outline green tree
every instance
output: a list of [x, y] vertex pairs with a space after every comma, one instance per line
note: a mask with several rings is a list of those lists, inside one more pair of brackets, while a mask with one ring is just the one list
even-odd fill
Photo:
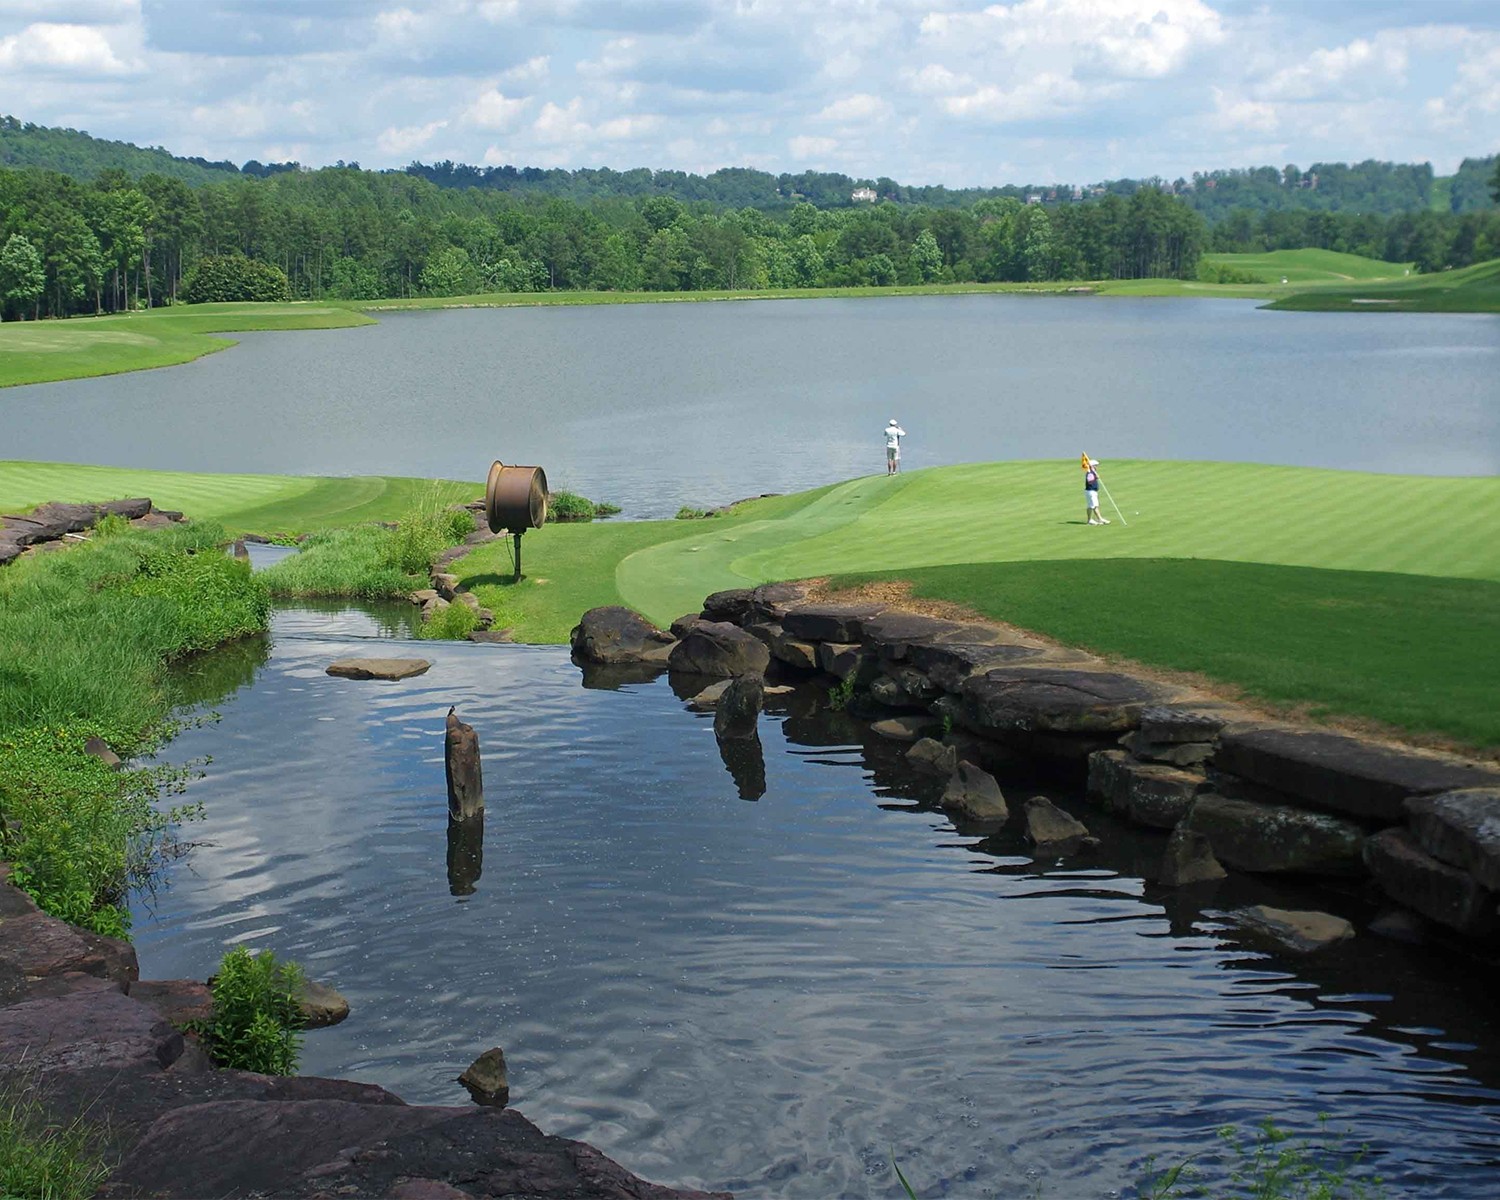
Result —
[[420, 285], [424, 294], [439, 296], [449, 296], [469, 294], [477, 289], [477, 277], [473, 264], [467, 252], [459, 247], [447, 245], [429, 258], [420, 275]]
[[1496, 204], [1500, 204], [1500, 157], [1497, 157], [1495, 170], [1490, 182], [1490, 190], [1491, 196]]
[[659, 195], [647, 199], [641, 206], [641, 215], [651, 229], [656, 233], [675, 225], [685, 212], [681, 203], [671, 196]]
[[[46, 283], [46, 279], [40, 254], [26, 237], [14, 232], [0, 251], [0, 301], [5, 308], [13, 304], [20, 309], [31, 306], [34, 318]], [[3, 319], [3, 307], [0, 307], [0, 319]]]
[[923, 229], [914, 242], [910, 257], [914, 273], [921, 282], [930, 282], [943, 268], [943, 255], [935, 236], [930, 229]]

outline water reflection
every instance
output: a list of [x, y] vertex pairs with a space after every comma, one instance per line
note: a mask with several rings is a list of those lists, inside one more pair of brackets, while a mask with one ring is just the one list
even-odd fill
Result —
[[723, 739], [717, 740], [719, 754], [734, 783], [740, 800], [758, 801], [766, 792], [766, 770], [762, 746], [758, 735], [743, 739]]
[[484, 812], [480, 812], [465, 819], [450, 819], [448, 823], [446, 864], [447, 878], [451, 896], [460, 897], [472, 895], [477, 889], [483, 866]]

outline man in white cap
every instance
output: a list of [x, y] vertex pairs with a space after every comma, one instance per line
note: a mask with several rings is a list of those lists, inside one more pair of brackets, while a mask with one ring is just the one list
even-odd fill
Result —
[[895, 418], [891, 418], [884, 431], [886, 442], [887, 470], [888, 475], [894, 475], [899, 471], [900, 457], [900, 438], [906, 435]]
[[1089, 458], [1085, 476], [1086, 516], [1088, 525], [1106, 525], [1110, 523], [1108, 519], [1102, 517], [1099, 507], [1099, 477], [1096, 469], [1100, 464], [1098, 460]]

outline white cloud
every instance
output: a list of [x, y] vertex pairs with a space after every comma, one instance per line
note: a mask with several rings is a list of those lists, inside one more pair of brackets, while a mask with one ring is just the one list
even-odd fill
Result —
[[18, 33], [0, 39], [0, 69], [11, 70], [40, 69], [76, 75], [118, 75], [130, 72], [135, 68], [118, 57], [108, 37], [97, 27], [78, 24], [43, 23], [31, 24]]
[[862, 123], [887, 119], [892, 116], [894, 111], [890, 103], [882, 98], [866, 93], [859, 93], [838, 98], [817, 114], [817, 120], [840, 123]]
[[1001, 123], [1057, 118], [1075, 110], [1090, 101], [1100, 99], [1111, 90], [1105, 85], [1090, 89], [1067, 76], [1044, 74], [1025, 81], [1012, 89], [986, 85], [966, 94], [952, 96], [943, 101], [943, 107], [950, 115]]
[[1279, 70], [1257, 91], [1269, 99], [1299, 100], [1317, 99], [1345, 95], [1352, 89], [1383, 90], [1403, 85], [1408, 61], [1407, 49], [1395, 38], [1387, 37], [1374, 41], [1361, 38], [1343, 46], [1315, 51], [1302, 62]]
[[384, 154], [405, 155], [425, 145], [439, 130], [447, 127], [448, 121], [440, 120], [423, 125], [404, 128], [388, 127], [376, 139], [377, 146]]
[[463, 117], [466, 122], [479, 129], [502, 131], [514, 128], [532, 102], [530, 97], [511, 98], [506, 96], [496, 87], [489, 87], [481, 93], [464, 112]]
[[267, 108], [257, 104], [237, 101], [231, 101], [216, 105], [203, 105], [195, 107], [191, 113], [193, 122], [204, 134], [223, 136], [239, 139], [259, 137], [271, 126]]
[[1277, 129], [1280, 119], [1276, 108], [1269, 103], [1231, 96], [1222, 89], [1215, 87], [1212, 91], [1215, 103], [1213, 122], [1217, 128], [1232, 131], [1243, 130], [1261, 133], [1272, 133]]
[[825, 159], [837, 149], [838, 143], [834, 138], [803, 135], [798, 135], [789, 139], [787, 144], [789, 153], [794, 160], [803, 161], [818, 159]]
[[549, 76], [549, 56], [542, 55], [533, 57], [525, 62], [500, 73], [499, 81], [512, 84], [533, 84], [541, 82]]

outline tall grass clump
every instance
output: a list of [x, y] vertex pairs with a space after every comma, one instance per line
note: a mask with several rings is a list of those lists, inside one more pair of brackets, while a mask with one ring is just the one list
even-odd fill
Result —
[[463, 640], [480, 625], [479, 617], [466, 604], [452, 602], [417, 627], [418, 639], [439, 640]]
[[177, 813], [161, 813], [154, 804], [163, 789], [180, 783], [180, 773], [165, 769], [113, 771], [84, 748], [94, 736], [125, 758], [151, 750], [170, 734], [166, 668], [189, 654], [266, 628], [269, 594], [247, 567], [218, 550], [224, 532], [211, 524], [147, 532], [106, 531], [105, 538], [56, 553], [23, 559], [0, 572], [0, 855], [15, 864], [15, 880], [48, 912], [109, 935], [123, 935], [128, 920], [122, 904], [130, 878], [147, 873]]
[[226, 953], [211, 984], [213, 1014], [200, 1031], [210, 1056], [221, 1066], [273, 1075], [295, 1074], [301, 1049], [301, 1029], [304, 1023], [299, 1000], [305, 980], [301, 968], [294, 962], [278, 960], [269, 949], [252, 955], [243, 945]]
[[1193, 1163], [1187, 1160], [1161, 1173], [1153, 1173], [1148, 1162], [1148, 1176], [1136, 1191], [1141, 1200], [1185, 1200], [1189, 1197], [1212, 1197], [1216, 1200], [1381, 1200], [1388, 1195], [1381, 1178], [1362, 1171], [1368, 1148], [1348, 1149], [1338, 1135], [1329, 1135], [1327, 1115], [1319, 1116], [1319, 1135], [1312, 1139], [1298, 1137], [1277, 1126], [1273, 1119], [1263, 1120], [1248, 1137], [1231, 1125], [1217, 1130], [1226, 1152], [1225, 1179], [1208, 1188]]
[[621, 510], [619, 506], [606, 502], [595, 502], [579, 494], [564, 490], [548, 493], [548, 519], [564, 522], [577, 521], [586, 521], [618, 514]]
[[50, 1119], [31, 1093], [24, 1071], [20, 1076], [11, 1076], [0, 1089], [0, 1198], [24, 1197], [28, 1200], [85, 1200], [93, 1195], [109, 1175], [109, 1168], [100, 1152], [101, 1134], [79, 1118], [62, 1124]]

